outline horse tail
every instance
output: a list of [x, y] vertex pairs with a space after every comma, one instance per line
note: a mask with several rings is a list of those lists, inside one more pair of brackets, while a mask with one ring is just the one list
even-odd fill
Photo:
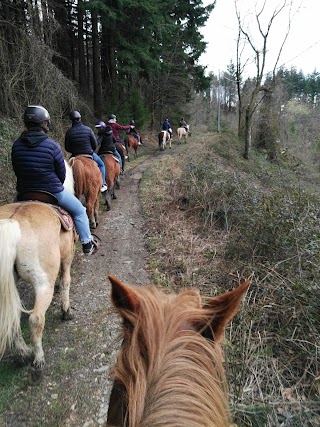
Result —
[[15, 339], [20, 333], [20, 317], [21, 311], [25, 311], [22, 307], [18, 291], [16, 287], [14, 275], [14, 266], [16, 258], [18, 244], [21, 238], [20, 226], [17, 220], [11, 219], [2, 219], [0, 222], [0, 233], [1, 237], [0, 252], [0, 359], [1, 359], [7, 347], [12, 348]]
[[75, 159], [73, 163], [73, 174], [75, 182], [75, 194], [77, 198], [80, 198], [85, 192], [85, 168], [83, 164], [80, 159]]

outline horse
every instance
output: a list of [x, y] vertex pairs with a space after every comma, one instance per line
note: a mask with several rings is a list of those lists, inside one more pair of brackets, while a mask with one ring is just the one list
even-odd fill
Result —
[[170, 137], [170, 135], [168, 131], [164, 131], [163, 129], [158, 135], [158, 139], [160, 151], [164, 151], [166, 148], [166, 144], [168, 141], [169, 145], [170, 150], [171, 149], [171, 145], [172, 141]]
[[102, 184], [102, 178], [100, 170], [96, 162], [90, 157], [83, 155], [79, 155], [75, 157], [72, 157], [69, 161], [70, 166], [72, 167], [75, 184], [75, 195], [80, 201], [84, 197], [89, 224], [91, 229], [95, 229], [98, 225], [98, 216], [99, 210], [100, 192]]
[[123, 283], [113, 275], [107, 275], [112, 285], [111, 298], [114, 306], [122, 318], [123, 340], [113, 372], [114, 381], [109, 403], [107, 426], [135, 427], [164, 426], [190, 426], [197, 427], [210, 426], [229, 427], [231, 423], [227, 395], [227, 387], [224, 369], [221, 343], [226, 325], [235, 315], [240, 305], [241, 300], [250, 284], [249, 280], [231, 291], [215, 297], [202, 305], [199, 290], [185, 290], [177, 294], [165, 294], [154, 286], [142, 287], [133, 287]]
[[189, 132], [189, 125], [187, 125], [187, 129], [186, 131], [185, 127], [180, 127], [177, 129], [178, 143], [180, 143], [182, 138], [184, 138], [184, 142], [187, 143], [187, 139]]
[[108, 190], [104, 192], [105, 198], [105, 202], [108, 212], [111, 208], [111, 199], [117, 199], [115, 192], [115, 186], [120, 190], [120, 165], [118, 159], [111, 153], [109, 154], [105, 154], [100, 157], [104, 161], [106, 169], [106, 179]]
[[137, 151], [139, 146], [138, 140], [132, 135], [128, 134], [125, 138], [124, 140], [127, 153], [128, 157], [128, 162], [130, 162], [130, 149], [133, 149], [134, 151], [134, 158], [137, 159], [138, 157]]
[[[42, 336], [45, 323], [45, 314], [51, 303], [53, 297], [56, 280], [60, 271], [61, 280], [60, 291], [62, 319], [67, 320], [73, 319], [70, 308], [69, 293], [71, 278], [70, 272], [75, 250], [75, 243], [77, 236], [74, 227], [67, 231], [62, 225], [60, 218], [52, 205], [34, 200], [7, 204], [0, 207], [0, 360], [9, 348], [18, 361], [23, 364], [32, 363], [31, 377], [34, 382], [40, 380], [45, 366], [45, 360], [42, 342]], [[33, 310], [26, 310], [22, 305], [16, 285], [19, 279], [34, 287], [35, 297]], [[30, 339], [31, 345], [27, 345], [22, 335], [20, 321], [21, 311], [29, 314]], [[65, 184], [65, 188], [73, 187], [72, 174], [69, 170], [66, 180], [72, 180]], [[48, 193], [43, 193], [43, 197], [54, 198]], [[32, 198], [32, 193], [28, 193], [28, 197]], [[37, 195], [33, 194], [38, 199], [41, 194]], [[66, 162], [66, 168], [70, 168]]]

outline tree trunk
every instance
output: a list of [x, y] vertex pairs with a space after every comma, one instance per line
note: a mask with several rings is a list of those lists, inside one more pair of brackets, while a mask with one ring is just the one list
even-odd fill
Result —
[[93, 59], [93, 80], [94, 102], [94, 109], [95, 115], [100, 119], [102, 115], [102, 84], [101, 73], [100, 50], [99, 42], [98, 25], [98, 19], [96, 11], [92, 10], [92, 37]]

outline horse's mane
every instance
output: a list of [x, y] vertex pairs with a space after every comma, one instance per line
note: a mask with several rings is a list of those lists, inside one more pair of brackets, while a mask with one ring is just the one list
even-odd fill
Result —
[[114, 374], [116, 380], [123, 384], [127, 394], [128, 412], [128, 427], [183, 426], [194, 427], [215, 426], [230, 426], [223, 361], [220, 345], [204, 338], [195, 328], [196, 324], [210, 323], [209, 312], [201, 306], [199, 293], [193, 290], [185, 291], [177, 295], [167, 295], [158, 291], [155, 287], [134, 288], [139, 295], [139, 309], [137, 313], [125, 310], [124, 339]]

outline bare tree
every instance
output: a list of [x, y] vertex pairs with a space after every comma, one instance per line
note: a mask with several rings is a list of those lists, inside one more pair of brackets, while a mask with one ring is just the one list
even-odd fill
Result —
[[[263, 79], [265, 74], [266, 62], [266, 58], [268, 50], [268, 44], [271, 28], [278, 16], [287, 8], [288, 10], [288, 22], [285, 34], [279, 48], [272, 72], [273, 78], [273, 84], [275, 84], [275, 76], [278, 63], [285, 43], [289, 34], [291, 22], [292, 0], [283, 0], [272, 12], [265, 26], [263, 24], [263, 15], [265, 11], [267, 0], [265, 0], [259, 8], [258, 4], [258, 0], [255, 6], [255, 20], [249, 24], [255, 26], [258, 32], [259, 40], [255, 40], [250, 29], [246, 27], [242, 18], [238, 5], [238, 0], [235, 0], [235, 6], [239, 29], [237, 43], [237, 75], [239, 102], [239, 126], [238, 133], [244, 140], [244, 157], [248, 158], [251, 145], [251, 134], [252, 118], [261, 98], [259, 94], [272, 90], [272, 86], [267, 87], [263, 85]], [[243, 66], [242, 64], [242, 57], [245, 46], [249, 46], [254, 56], [256, 71], [254, 80], [254, 84], [250, 86], [250, 92], [247, 96], [247, 103], [244, 105], [240, 84], [245, 66], [248, 62], [248, 58]]]

